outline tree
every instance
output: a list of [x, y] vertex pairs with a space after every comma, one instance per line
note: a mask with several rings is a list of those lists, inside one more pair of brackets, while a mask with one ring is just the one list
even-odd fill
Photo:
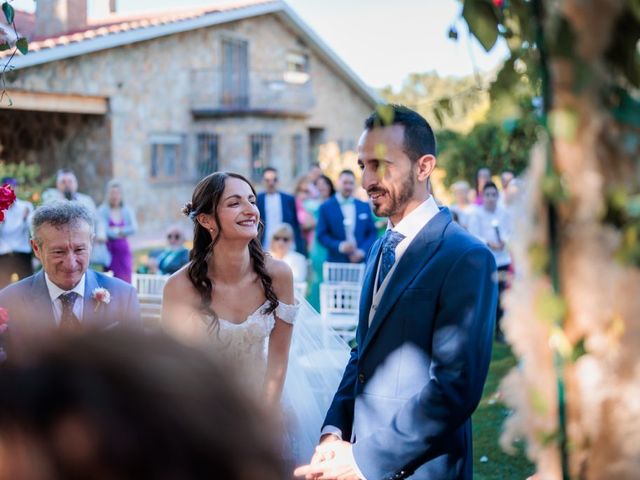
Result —
[[637, 46], [640, 35], [640, 3], [636, 0], [464, 0], [463, 17], [470, 29], [488, 51], [501, 36], [506, 40], [512, 53], [493, 85], [494, 99], [517, 111], [519, 86], [527, 83], [539, 86], [542, 95], [540, 123], [544, 129], [530, 159], [529, 193], [521, 218], [520, 236], [513, 246], [518, 272], [507, 301], [506, 333], [522, 363], [503, 383], [507, 401], [516, 411], [508, 420], [503, 445], [509, 446], [514, 437], [524, 437], [542, 478], [636, 478], [640, 447], [638, 388], [640, 384], [640, 301], [637, 294], [640, 283], [640, 103], [640, 56]]

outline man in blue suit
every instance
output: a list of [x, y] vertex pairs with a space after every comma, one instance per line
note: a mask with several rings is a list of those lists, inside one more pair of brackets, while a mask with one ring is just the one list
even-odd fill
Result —
[[355, 174], [350, 170], [343, 170], [340, 174], [338, 180], [338, 192], [322, 204], [319, 210], [316, 231], [317, 239], [327, 250], [327, 262], [353, 263], [363, 262], [367, 253], [377, 237], [377, 232], [369, 204], [353, 198], [355, 187]]
[[263, 174], [263, 184], [266, 190], [258, 194], [256, 202], [260, 213], [261, 220], [264, 226], [260, 240], [264, 250], [269, 250], [269, 244], [272, 234], [276, 228], [283, 223], [286, 223], [293, 227], [296, 251], [306, 256], [307, 250], [305, 242], [301, 234], [300, 226], [298, 221], [295, 200], [293, 196], [285, 193], [278, 190], [277, 186], [278, 182], [278, 173], [276, 169], [272, 167], [265, 167]]
[[140, 309], [135, 289], [125, 282], [88, 269], [90, 259], [94, 216], [87, 208], [75, 202], [58, 201], [38, 207], [32, 218], [32, 235], [31, 244], [35, 255], [41, 262], [43, 267], [41, 271], [3, 289], [0, 293], [0, 306], [8, 311], [8, 331], [0, 336], [7, 348], [9, 355], [22, 355], [28, 348], [30, 342], [47, 336], [56, 331], [77, 331], [83, 329], [107, 329], [119, 326], [141, 327]]
[[376, 215], [389, 217], [389, 230], [373, 247], [367, 261], [355, 347], [325, 421], [320, 444], [310, 465], [299, 468], [295, 474], [308, 478], [375, 479], [472, 479], [471, 415], [479, 403], [490, 362], [497, 296], [496, 265], [490, 250], [453, 221], [447, 208], [439, 208], [429, 193], [427, 182], [436, 165], [435, 138], [429, 125], [420, 115], [404, 107], [393, 105], [393, 122], [385, 124], [377, 112], [368, 119], [358, 147], [359, 163], [363, 171], [363, 186], [371, 197]]

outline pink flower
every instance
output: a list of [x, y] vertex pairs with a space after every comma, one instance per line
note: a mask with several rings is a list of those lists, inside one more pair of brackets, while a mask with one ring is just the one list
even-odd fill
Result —
[[109, 291], [103, 287], [99, 287], [94, 289], [92, 293], [92, 297], [96, 303], [95, 311], [97, 311], [98, 307], [102, 304], [108, 305], [111, 300], [111, 296]]
[[0, 327], [2, 327], [7, 324], [9, 319], [9, 315], [7, 309], [0, 307]]
[[15, 193], [10, 185], [6, 184], [0, 187], [0, 222], [4, 220], [4, 210], [6, 210], [13, 204], [16, 199]]

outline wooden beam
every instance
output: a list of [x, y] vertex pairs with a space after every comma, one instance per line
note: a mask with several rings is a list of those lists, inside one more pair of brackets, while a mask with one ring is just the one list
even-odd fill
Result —
[[15, 91], [9, 89], [8, 94], [13, 104], [8, 107], [6, 97], [0, 105], [0, 109], [13, 110], [22, 110], [67, 113], [105, 115], [108, 111], [108, 99], [104, 97], [35, 92]]

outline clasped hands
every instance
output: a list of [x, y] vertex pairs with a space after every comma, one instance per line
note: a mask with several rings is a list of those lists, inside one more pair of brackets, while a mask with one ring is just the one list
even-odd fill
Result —
[[313, 456], [309, 465], [298, 467], [294, 472], [294, 476], [299, 477], [303, 477], [308, 480], [362, 480], [356, 470], [352, 450], [352, 444], [341, 440], [335, 435], [330, 434], [323, 436]]

